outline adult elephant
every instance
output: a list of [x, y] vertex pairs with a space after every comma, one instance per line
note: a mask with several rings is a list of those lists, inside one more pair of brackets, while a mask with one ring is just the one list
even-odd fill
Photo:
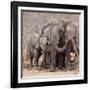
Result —
[[76, 25], [71, 22], [65, 22], [65, 27], [64, 25], [65, 29], [62, 35], [59, 40], [58, 47], [61, 48], [65, 45], [65, 42], [67, 42], [67, 45], [65, 50], [63, 51], [65, 52], [57, 52], [56, 65], [56, 66], [62, 70], [63, 68], [65, 70], [67, 65], [66, 64], [66, 57], [69, 57], [68, 60], [69, 62], [70, 58], [69, 56], [71, 55], [68, 55], [72, 52], [74, 52], [77, 56], [79, 53], [79, 32]]
[[79, 31], [77, 25], [73, 24], [75, 23], [69, 22], [68, 22], [66, 26], [65, 36], [64, 40], [66, 41], [67, 39], [68, 43], [67, 41], [67, 46], [65, 50], [65, 54], [66, 62], [65, 60], [66, 64], [66, 67], [68, 63], [71, 62], [71, 58], [73, 57], [70, 56], [72, 52], [74, 54], [75, 52], [75, 56], [74, 57], [78, 56], [79, 54]]
[[48, 47], [47, 52], [49, 52], [50, 56], [49, 54], [50, 58], [50, 71], [53, 72], [56, 70], [56, 60], [57, 52], [64, 52], [64, 49], [65, 51], [67, 44], [67, 40], [65, 43], [63, 46], [64, 47], [59, 48], [61, 47], [58, 47], [58, 44], [61, 37], [63, 37], [63, 33], [65, 33], [65, 22], [63, 21], [58, 22], [60, 23], [54, 23], [48, 24], [50, 25], [46, 28], [45, 29], [43, 32], [43, 36], [47, 38], [48, 42]]

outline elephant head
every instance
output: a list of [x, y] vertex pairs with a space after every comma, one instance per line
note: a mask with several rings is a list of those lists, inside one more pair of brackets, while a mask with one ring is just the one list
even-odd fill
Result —
[[[55, 31], [54, 36], [51, 37], [52, 41], [54, 41], [55, 42], [53, 46], [54, 46], [55, 50], [58, 52], [63, 52], [66, 48], [68, 40], [66, 40], [64, 41], [66, 29], [65, 24], [67, 24], [63, 21], [64, 22], [61, 22], [55, 25], [53, 31], [54, 33]], [[58, 47], [58, 44], [63, 42], [59, 40], [62, 38], [63, 39], [64, 45], [62, 47]], [[54, 38], [53, 39], [53, 37], [54, 37]]]

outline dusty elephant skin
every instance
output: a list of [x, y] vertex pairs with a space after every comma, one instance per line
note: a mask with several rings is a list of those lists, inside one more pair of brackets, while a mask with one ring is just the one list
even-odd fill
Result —
[[67, 45], [66, 41], [65, 44], [64, 43], [63, 47], [58, 47], [59, 40], [63, 35], [63, 34], [65, 31], [65, 25], [64, 21], [62, 21], [58, 23], [52, 23], [46, 28], [45, 29], [43, 33], [43, 36], [47, 38], [48, 42], [49, 42], [48, 45], [50, 49], [48, 51], [50, 54], [50, 60], [51, 58], [50, 65], [50, 71], [53, 72], [55, 71], [56, 67], [56, 56], [57, 52], [64, 52], [65, 49]]
[[[68, 39], [68, 43], [65, 51], [66, 66], [67, 68], [66, 69], [68, 69], [68, 67], [67, 66], [69, 66], [70, 71], [72, 69], [72, 66], [74, 67], [75, 65], [74, 64], [75, 64], [75, 57], [77, 57], [79, 55], [79, 34], [78, 35], [77, 26], [73, 24], [72, 22], [69, 22], [68, 25], [66, 26], [66, 37]], [[73, 56], [72, 56], [73, 53]], [[72, 59], [73, 59], [73, 60]], [[72, 65], [73, 64], [73, 65]]]
[[79, 35], [77, 26], [71, 22], [69, 22], [66, 27], [66, 38], [69, 40], [71, 40], [73, 47], [74, 50], [77, 56], [79, 53]]
[[33, 34], [32, 32], [32, 34], [29, 41], [27, 46], [29, 53], [30, 62], [30, 66], [33, 67], [33, 66], [36, 67], [38, 66], [38, 59], [40, 55], [39, 51], [40, 53], [39, 44], [40, 35], [34, 32]]
[[[65, 50], [66, 50], [65, 48], [64, 52], [57, 52], [56, 65], [58, 68], [62, 70], [66, 68], [65, 65]], [[65, 36], [65, 31], [63, 34], [63, 37], [60, 38], [58, 45], [58, 47], [63, 47], [63, 46], [65, 43], [65, 38], [64, 40]]]
[[[69, 23], [65, 23], [64, 26], [65, 30], [63, 32], [61, 31], [60, 30], [61, 36], [59, 36], [59, 41], [57, 40], [58, 43], [55, 44], [58, 45], [58, 48], [63, 48], [66, 42], [67, 42], [66, 48], [62, 49], [62, 51], [60, 51], [56, 50], [56, 51], [56, 56], [54, 56], [55, 54], [55, 53], [54, 53], [53, 53], [52, 57], [53, 56], [53, 59], [55, 57], [57, 58], [53, 60], [55, 60], [53, 63], [53, 65], [51, 69], [56, 66], [58, 67], [61, 67], [62, 70], [63, 68], [66, 69], [67, 68], [66, 65], [67, 67], [66, 63], [66, 59], [65, 61], [66, 57], [69, 57], [68, 59], [72, 58], [70, 57], [69, 56], [71, 55], [68, 55], [72, 52], [74, 52], [76, 55], [77, 57], [79, 53], [78, 49], [79, 47], [78, 48], [79, 44], [79, 41], [78, 43], [79, 39], [78, 37], [80, 36], [76, 36], [79, 34], [77, 34], [78, 30], [77, 32], [77, 27], [71, 22], [67, 22]], [[55, 52], [55, 50], [53, 50], [55, 48], [52, 48], [52, 53], [53, 51], [54, 52]], [[70, 61], [69, 59], [68, 61]], [[52, 69], [51, 71], [53, 71]], [[56, 65], [55, 64], [56, 62]]]
[[77, 55], [75, 50], [74, 49], [73, 43], [72, 40], [69, 40], [65, 51], [65, 61], [66, 71], [67, 69], [72, 70], [72, 67], [74, 70], [75, 62], [75, 57], [79, 56]]
[[[61, 13], [54, 12], [56, 13], [50, 12], [51, 13], [41, 12], [36, 12], [29, 11], [31, 12], [26, 11], [22, 11], [22, 24], [23, 36], [22, 40], [23, 44], [23, 51], [27, 46], [29, 53], [28, 60], [30, 64], [30, 67], [37, 67], [36, 69], [40, 68], [51, 71], [57, 71], [57, 69], [64, 71], [63, 69], [67, 68], [66, 59], [65, 61], [66, 57], [70, 54], [66, 54], [68, 53], [69, 50], [67, 49], [70, 49], [72, 51], [69, 47], [70, 47], [68, 43], [69, 43], [69, 39], [71, 44], [71, 45], [73, 49], [73, 52], [70, 52], [69, 53], [75, 53], [75, 58], [77, 53], [78, 55], [79, 53], [79, 23], [80, 14], [74, 13], [65, 13], [59, 12]], [[32, 69], [34, 69], [35, 68], [30, 68], [30, 70], [32, 70], [34, 72]], [[70, 61], [70, 58], [73, 56], [70, 56], [69, 59]], [[77, 31], [76, 29], [77, 27]]]
[[[30, 63], [30, 67], [39, 67], [39, 68], [49, 65], [49, 69], [51, 69], [48, 71], [52, 72], [56, 71], [56, 67], [63, 69], [66, 69], [67, 67], [66, 61], [70, 61], [70, 59], [73, 57], [70, 57], [70, 53], [73, 52], [74, 52], [77, 56], [79, 52], [78, 51], [79, 45], [78, 40], [79, 38], [77, 36], [77, 28], [72, 22], [68, 22], [62, 21], [58, 23], [50, 23], [43, 27], [41, 32], [40, 34], [33, 32], [31, 36], [27, 46], [29, 51], [29, 57]], [[45, 62], [47, 62], [48, 60], [49, 64]], [[67, 57], [67, 60], [66, 59]]]
[[[62, 68], [67, 69], [67, 66], [66, 61], [67, 63], [70, 62], [70, 57], [71, 59], [70, 54], [71, 52], [75, 53], [76, 56], [78, 56], [79, 52], [79, 48], [78, 50], [79, 46], [79, 36], [76, 35], [78, 35], [77, 26], [76, 26], [71, 22], [65, 22], [67, 23], [65, 27], [66, 28], [64, 34], [63, 32], [63, 37], [60, 38], [60, 42], [59, 42], [58, 46], [61, 47], [65, 44], [65, 41], [67, 41], [67, 45], [65, 51], [60, 53], [57, 53], [57, 62], [58, 66], [62, 69]], [[67, 57], [67, 61], [66, 59]]]
[[48, 42], [47, 38], [42, 36], [40, 39], [40, 46], [39, 46], [41, 50], [41, 54], [38, 60], [38, 65], [39, 67], [43, 67], [46, 66], [46, 55], [47, 51], [48, 47], [47, 49], [48, 43]]
[[[47, 44], [48, 42], [46, 37], [43, 37], [42, 32], [43, 34], [43, 28], [42, 31], [40, 34], [33, 32], [31, 36], [27, 46], [28, 47], [30, 62], [30, 67], [34, 67], [41, 66], [41, 65], [45, 59], [45, 55], [47, 48]], [[45, 28], [45, 27], [44, 26], [44, 28]], [[38, 66], [38, 64], [39, 64], [39, 65]]]

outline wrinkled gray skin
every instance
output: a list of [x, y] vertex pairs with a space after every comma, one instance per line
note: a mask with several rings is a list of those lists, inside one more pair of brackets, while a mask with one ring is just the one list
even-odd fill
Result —
[[[65, 48], [64, 52], [57, 52], [56, 65], [59, 69], [64, 70], [65, 68], [65, 50], [66, 50]], [[58, 47], [63, 47], [63, 46], [65, 43], [65, 31], [63, 34], [63, 37], [60, 38], [58, 45]]]
[[41, 51], [39, 45], [40, 47], [39, 43], [40, 39], [40, 35], [34, 32], [33, 32], [31, 36], [30, 35], [30, 39], [27, 46], [29, 51], [30, 65], [30, 67], [34, 67], [32, 66], [37, 67], [38, 65], [38, 59], [41, 53], [40, 54]]
[[29, 54], [30, 62], [30, 67], [34, 67], [41, 66], [45, 59], [45, 55], [47, 48], [47, 42], [48, 44], [47, 38], [42, 36], [42, 32], [43, 33], [42, 31], [40, 34], [33, 32], [30, 38], [28, 45]]
[[76, 25], [75, 25], [71, 22], [69, 22], [66, 27], [66, 30], [65, 35], [66, 39], [68, 39], [67, 47], [66, 48], [65, 53], [65, 57], [67, 57], [66, 61], [65, 59], [66, 65], [66, 67], [68, 70], [67, 66], [70, 66], [69, 70], [71, 70], [71, 65], [70, 67], [71, 63], [70, 58], [71, 58], [70, 55], [71, 52], [75, 53], [77, 57], [79, 54], [79, 32]]
[[[77, 34], [75, 34], [76, 32], [75, 26], [74, 25], [69, 23], [67, 25], [65, 22], [61, 22], [56, 24], [53, 23], [49, 24], [43, 28], [43, 31], [42, 29], [41, 35], [40, 35], [36, 33], [32, 34], [30, 40], [28, 44], [28, 48], [29, 52], [31, 67], [33, 66], [37, 67], [39, 63], [39, 65], [40, 67], [46, 58], [47, 60], [47, 56], [49, 57], [50, 61], [50, 71], [55, 71], [56, 67], [56, 61], [57, 53], [62, 53], [64, 54], [62, 55], [67, 55], [65, 54], [64, 53], [66, 49], [68, 40], [71, 40], [73, 43], [74, 50], [76, 54], [78, 54], [77, 49], [78, 43], [76, 46], [76, 42], [78, 42], [78, 40], [79, 39], [75, 38]], [[60, 46], [59, 47], [59, 43], [64, 44]], [[64, 39], [61, 42], [60, 38]], [[44, 40], [46, 42], [43, 42], [43, 38]], [[61, 59], [62, 54], [60, 57]], [[67, 51], [69, 51], [68, 49]], [[66, 56], [62, 56], [64, 57]], [[46, 55], [47, 54], [49, 55]]]
[[[66, 27], [65, 38], [66, 40], [71, 41], [73, 49], [73, 50], [76, 54], [77, 56], [79, 53], [79, 32], [76, 25], [71, 22], [69, 22]], [[68, 49], [68, 48], [67, 47], [67, 49]]]
[[47, 49], [48, 42], [47, 38], [42, 36], [40, 39], [40, 43], [41, 55], [39, 58], [38, 63], [39, 68], [46, 66], [46, 55], [47, 51], [48, 47]]
[[74, 66], [75, 62], [75, 59], [76, 55], [74, 56], [72, 61], [71, 62], [72, 55], [71, 57], [70, 53], [74, 53], [75, 55], [75, 52], [72, 40], [69, 40], [67, 44], [67, 47], [65, 53], [66, 66], [66, 71], [67, 69], [72, 70], [72, 69], [75, 65]]
[[51, 72], [55, 71], [56, 67], [56, 60], [57, 52], [64, 52], [65, 49], [67, 45], [66, 40], [65, 43], [63, 46], [64, 47], [59, 48], [61, 47], [58, 47], [58, 42], [59, 44], [60, 37], [63, 37], [63, 33], [65, 32], [65, 23], [63, 22], [61, 22], [56, 24], [53, 23], [51, 24], [46, 28], [45, 29], [43, 33], [43, 36], [47, 38], [48, 42], [48, 47], [47, 52], [49, 52], [50, 60], [50, 70]]
[[[44, 60], [47, 47], [46, 46], [47, 42], [47, 38], [46, 37], [42, 37], [44, 36], [42, 35], [45, 28], [47, 28], [49, 24], [46, 25], [42, 27], [44, 28], [41, 29], [41, 33], [40, 34], [38, 33], [33, 32], [30, 36], [30, 39], [27, 45], [27, 47], [29, 51], [30, 67], [37, 67], [38, 66], [38, 62], [40, 67], [41, 63], [41, 62], [45, 61]], [[39, 58], [39, 62], [38, 60]], [[43, 56], [42, 57], [42, 55], [43, 55]]]
[[60, 37], [60, 40], [58, 44], [58, 48], [59, 46], [60, 48], [64, 46], [62, 45], [66, 44], [64, 43], [67, 42], [67, 44], [66, 48], [64, 52], [57, 52], [57, 58], [56, 59], [57, 63], [57, 67], [61, 69], [61, 70], [66, 68], [67, 65], [66, 60], [65, 58], [68, 57], [68, 61], [67, 59], [68, 62], [70, 58], [69, 55], [71, 52], [75, 52], [77, 56], [79, 53], [79, 33], [78, 32], [80, 31], [77, 31], [77, 26], [76, 26], [71, 22], [66, 22], [65, 27], [65, 32], [63, 33], [63, 37]]

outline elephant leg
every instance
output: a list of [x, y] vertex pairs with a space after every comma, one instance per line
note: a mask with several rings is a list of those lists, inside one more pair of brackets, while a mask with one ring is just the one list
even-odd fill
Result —
[[54, 72], [56, 69], [56, 52], [54, 51], [52, 51], [50, 57], [51, 55], [51, 61], [50, 68], [50, 72]]
[[45, 60], [45, 54], [42, 54], [39, 59], [38, 61], [38, 65], [40, 69], [43, 65]]
[[78, 51], [76, 47], [75, 41], [72, 39], [71, 38], [73, 47], [75, 54], [76, 52], [76, 56], [78, 56]]
[[50, 66], [50, 53], [46, 53], [45, 64], [46, 62], [47, 67]]
[[64, 68], [64, 65], [63, 54], [60, 55], [60, 60], [61, 70], [65, 69]]
[[68, 62], [66, 52], [65, 50], [65, 58], [64, 56], [65, 62], [65, 68], [67, 71], [67, 64]]
[[33, 58], [31, 58], [33, 57], [29, 58], [30, 64], [30, 68], [34, 67], [33, 66], [33, 63], [32, 62]]
[[30, 64], [30, 68], [34, 67], [33, 66], [33, 63], [32, 62], [33, 58], [31, 54], [31, 52], [29, 52], [28, 55], [28, 59]]
[[66, 69], [65, 58], [65, 54], [64, 52], [62, 56], [63, 66], [64, 71]]
[[37, 49], [35, 49], [34, 52], [33, 64], [34, 67], [37, 67], [38, 65], [38, 60], [39, 54]]
[[58, 56], [57, 64], [59, 69], [62, 69], [62, 65], [63, 61], [62, 60], [62, 55], [60, 53]]
[[70, 67], [70, 62], [69, 58], [70, 60], [69, 53], [70, 52], [68, 52], [65, 57], [65, 67], [67, 71]]
[[56, 67], [60, 68], [59, 67], [59, 54], [57, 52], [56, 57]]
[[70, 66], [69, 70], [72, 71], [73, 69], [73, 65], [70, 61]]

